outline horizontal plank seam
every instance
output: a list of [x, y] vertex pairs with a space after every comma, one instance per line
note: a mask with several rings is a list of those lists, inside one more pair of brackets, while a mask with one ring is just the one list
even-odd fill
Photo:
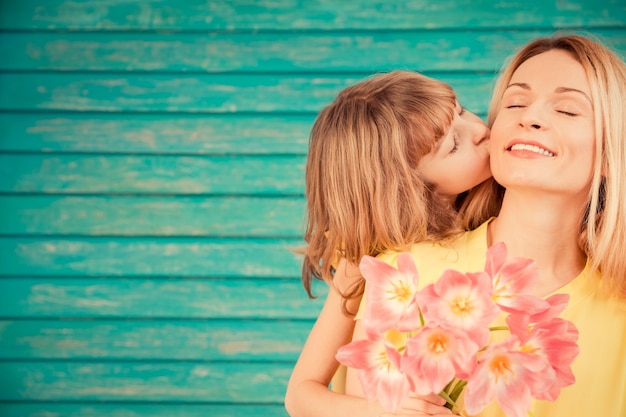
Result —
[[68, 116], [77, 115], [92, 115], [96, 116], [109, 115], [117, 116], [131, 114], [141, 116], [149, 116], [153, 115], [160, 116], [179, 116], [183, 118], [191, 116], [207, 116], [214, 117], [243, 116], [315, 116], [318, 112], [312, 111], [289, 112], [280, 110], [276, 111], [242, 111], [238, 112], [234, 111], [188, 111], [144, 110], [74, 110], [52, 109], [35, 108], [19, 109], [11, 108], [13, 109], [0, 109], [0, 113], [44, 115], [46, 116], [55, 115], [64, 115]]
[[72, 239], [85, 237], [94, 238], [110, 239], [117, 238], [135, 238], [140, 239], [144, 238], [172, 239], [198, 238], [215, 239], [246, 239], [250, 237], [257, 239], [279, 240], [296, 239], [302, 235], [286, 235], [282, 236], [274, 235], [262, 235], [256, 234], [251, 236], [247, 235], [215, 234], [181, 235], [155, 234], [106, 234], [86, 233], [82, 234], [74, 233], [69, 234], [57, 233], [38, 233], [4, 234], [0, 233], [0, 237], [15, 238], [31, 237]]
[[127, 401], [113, 400], [61, 400], [57, 401], [51, 400], [0, 400], [0, 404], [14, 404], [18, 405], [27, 404], [76, 405], [87, 405], [91, 406], [106, 405], [117, 405], [121, 406], [128, 405], [150, 405], [154, 404], [163, 405], [183, 405], [187, 406], [200, 405], [235, 406], [247, 406], [251, 407], [260, 406], [283, 406], [282, 402], [271, 401], [265, 402], [222, 402], [208, 401], [204, 402], [198, 401], [162, 401], [164, 400], [154, 401], [147, 400], [145, 401], [131, 400]]
[[199, 158], [212, 157], [245, 158], [266, 159], [298, 157], [305, 157], [307, 152], [297, 153], [289, 152], [255, 153], [246, 153], [245, 151], [240, 153], [228, 152], [217, 153], [211, 152], [150, 152], [140, 151], [136, 152], [99, 150], [97, 151], [50, 151], [20, 150], [0, 150], [0, 155], [23, 155], [27, 156], [38, 155], [57, 155], [80, 156], [142, 156], [195, 157]]
[[0, 284], [2, 280], [15, 279], [51, 280], [80, 280], [88, 279], [117, 280], [121, 279], [128, 280], [171, 280], [173, 277], [179, 281], [211, 281], [215, 280], [222, 281], [231, 280], [246, 281], [259, 281], [268, 282], [275, 281], [290, 282], [301, 279], [299, 275], [294, 275], [293, 277], [275, 276], [258, 277], [242, 276], [198, 275], [180, 276], [182, 275], [125, 275], [117, 276], [109, 274], [93, 274], [73, 275], [69, 276], [65, 275], [46, 275], [18, 274], [10, 274], [0, 273]]
[[80, 317], [64, 316], [47, 317], [27, 316], [0, 316], [0, 322], [6, 323], [13, 322], [25, 323], [26, 322], [55, 322], [73, 323], [82, 322], [87, 323], [110, 322], [121, 323], [119, 322], [149, 323], [170, 322], [179, 323], [183, 322], [198, 323], [215, 322], [232, 323], [240, 322], [255, 323], [292, 323], [313, 324], [315, 317], [307, 318], [278, 317], [270, 316], [264, 317], [257, 315], [246, 317], [212, 317], [208, 318], [175, 316], [170, 317], [164, 316], [145, 317], [127, 316], [84, 316]]
[[[206, 242], [219, 244], [230, 241], [234, 242], [249, 243], [278, 243], [286, 245], [290, 245], [294, 244], [298, 245], [305, 242], [297, 241], [300, 236], [296, 237], [289, 237], [241, 236], [213, 236], [191, 235], [177, 235], [165, 236], [143, 235], [82, 235], [74, 234], [50, 235], [38, 236], [26, 234], [18, 234], [14, 235], [8, 234], [4, 235], [0, 234], [0, 239], [4, 240], [9, 239], [24, 238], [30, 240], [48, 240], [56, 236], [65, 239], [71, 239], [73, 238], [83, 240], [96, 241], [104, 239], [119, 240], [128, 240], [145, 239], [149, 242], [160, 242], [170, 240], [178, 240], [193, 241], [193, 243], [206, 243]], [[290, 242], [283, 242], [286, 240]]]
[[10, 196], [14, 197], [27, 196], [48, 196], [71, 197], [162, 197], [184, 197], [188, 198], [192, 197], [205, 198], [276, 198], [276, 199], [295, 198], [300, 199], [304, 197], [304, 194], [294, 193], [260, 193], [256, 194], [244, 193], [239, 194], [227, 193], [160, 193], [148, 192], [144, 193], [140, 192], [117, 193], [105, 192], [94, 192], [90, 193], [86, 192], [79, 193], [75, 192], [71, 192], [65, 193], [57, 191], [53, 192], [24, 192], [16, 191], [12, 192], [6, 191], [2, 191], [0, 196]]
[[[515, 25], [503, 26], [496, 25], [482, 26], [452, 26], [401, 28], [360, 28], [352, 27], [327, 29], [323, 28], [300, 29], [290, 28], [282, 29], [252, 28], [230, 29], [213, 29], [207, 28], [199, 29], [179, 28], [159, 29], [139, 28], [132, 30], [128, 29], [104, 28], [60, 28], [44, 29], [40, 28], [34, 29], [15, 29], [7, 28], [0, 30], [0, 34], [5, 33], [44, 34], [52, 33], [75, 34], [97, 34], [104, 33], [117, 35], [124, 34], [138, 34], [145, 35], [156, 34], [160, 35], [167, 34], [194, 34], [204, 36], [214, 34], [254, 35], [261, 34], [292, 34], [329, 35], [374, 33], [378, 34], [393, 33], [431, 33], [442, 32], [451, 33], [482, 32], [505, 31], [530, 32], [542, 30], [561, 30], [568, 31], [583, 30], [587, 31], [600, 30], [617, 30], [626, 28], [626, 24], [619, 24], [613, 23], [607, 24], [590, 23], [582, 25], [561, 24], [543, 24], [528, 26]], [[384, 14], [381, 14], [380, 18], [384, 18]]]
[[[268, 71], [242, 71], [238, 70], [220, 71], [169, 70], [165, 71], [153, 70], [90, 70], [20, 69], [0, 69], [0, 76], [3, 74], [23, 74], [36, 75], [49, 74], [96, 75], [119, 76], [134, 75], [176, 76], [183, 79], [203, 77], [208, 79], [213, 76], [231, 76], [238, 77], [261, 76], [276, 76], [309, 77], [331, 77], [335, 76], [348, 77], [358, 77], [362, 78], [380, 72], [380, 68], [376, 67], [370, 69], [350, 70], [333, 70], [329, 71], [321, 68], [318, 70], [308, 70], [300, 71], [296, 70]], [[441, 69], [425, 71], [419, 71], [424, 74], [436, 78], [442, 75], [456, 74], [469, 75], [489, 75], [494, 73], [493, 69], [474, 70], [454, 68], [449, 70]], [[399, 66], [398, 69], [411, 70], [405, 66]], [[41, 109], [42, 112], [48, 109]]]
[[70, 358], [64, 357], [62, 358], [30, 358], [26, 359], [4, 358], [0, 358], [0, 366], [4, 363], [18, 364], [37, 363], [57, 363], [61, 362], [69, 364], [94, 364], [98, 363], [105, 364], [112, 364], [110, 363], [134, 365], [138, 363], [163, 365], [164, 364], [198, 364], [207, 365], [211, 364], [220, 365], [232, 365], [230, 364], [243, 365], [251, 364], [258, 365], [293, 365], [296, 360], [247, 360], [225, 359], [216, 360], [184, 359], [179, 359], [165, 358], [161, 359], [155, 358], [146, 359], [142, 358], [138, 359], [120, 358]]

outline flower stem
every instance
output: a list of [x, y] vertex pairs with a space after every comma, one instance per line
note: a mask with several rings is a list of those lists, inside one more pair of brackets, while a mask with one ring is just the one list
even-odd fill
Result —
[[467, 381], [461, 380], [460, 379], [451, 392], [449, 396], [455, 401], [456, 401], [467, 384]]
[[496, 331], [509, 330], [509, 327], [507, 326], [492, 326], [494, 327], [489, 327], [489, 331]]
[[446, 400], [446, 402], [445, 407], [451, 410], [451, 411], [460, 410], [460, 408], [456, 402], [444, 391], [443, 391], [439, 393], [440, 396]]

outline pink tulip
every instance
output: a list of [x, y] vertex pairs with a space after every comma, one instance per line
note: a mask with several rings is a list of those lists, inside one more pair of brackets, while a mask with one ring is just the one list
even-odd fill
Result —
[[513, 336], [503, 342], [491, 345], [481, 354], [477, 368], [473, 375], [469, 379], [466, 389], [465, 402], [466, 410], [471, 414], [477, 414], [495, 398], [506, 415], [512, 417], [527, 417], [531, 404], [531, 395], [549, 387], [554, 378], [554, 371], [545, 358], [521, 351], [519, 339]]
[[[533, 314], [532, 315], [525, 312], [516, 312], [509, 315], [506, 320], [508, 326], [512, 334], [516, 334], [520, 339], [524, 340], [530, 331], [532, 326], [541, 323], [548, 323], [555, 318], [565, 309], [569, 300], [569, 294], [555, 294], [544, 300], [548, 303], [549, 308], [539, 313]], [[571, 325], [574, 328], [570, 330], [574, 332], [569, 336], [576, 340], [577, 340], [578, 334], [577, 329]]]
[[[379, 401], [384, 408], [391, 412], [398, 410], [412, 390], [420, 396], [441, 392], [456, 379], [460, 383], [447, 393], [454, 402], [465, 388], [465, 408], [470, 415], [478, 413], [495, 399], [505, 414], [511, 417], [527, 417], [532, 398], [554, 401], [563, 387], [573, 384], [575, 380], [571, 366], [579, 351], [577, 344], [578, 332], [572, 323], [557, 317], [565, 308], [569, 299], [568, 295], [556, 294], [544, 300], [531, 294], [538, 277], [538, 269], [533, 261], [521, 258], [507, 259], [507, 251], [503, 242], [489, 248], [484, 272], [464, 273], [453, 270], [445, 270], [437, 281], [418, 292], [418, 271], [410, 253], [401, 253], [398, 258], [398, 269], [367, 255], [359, 265], [366, 282], [365, 307], [362, 323], [367, 339], [353, 342], [339, 349], [336, 357], [339, 362], [356, 369], [366, 398]], [[506, 320], [511, 336], [500, 343], [489, 343], [492, 322], [504, 312], [509, 314]], [[395, 345], [385, 337], [390, 329], [403, 334], [406, 340]]]
[[423, 315], [427, 323], [435, 324], [449, 328], [460, 328], [480, 346], [486, 345], [489, 338], [489, 324], [499, 315], [500, 310], [492, 300], [492, 289], [490, 279], [483, 273], [471, 273], [463, 274], [454, 270], [446, 270], [437, 282], [428, 286], [417, 295], [418, 302], [422, 307]]
[[419, 395], [437, 394], [442, 391], [447, 384], [455, 378], [467, 379], [471, 374], [475, 366], [479, 346], [464, 333], [455, 329], [448, 329], [427, 325], [416, 335], [407, 340], [406, 350], [401, 359], [401, 369], [408, 375], [412, 390]]
[[394, 328], [402, 332], [413, 331], [421, 326], [419, 309], [415, 299], [418, 282], [418, 272], [412, 257], [409, 253], [401, 253], [398, 258], [398, 269], [394, 268], [386, 263], [374, 257], [364, 256], [360, 263], [360, 271], [367, 282], [366, 291], [366, 304], [362, 323], [366, 333], [372, 335], [381, 334]]
[[532, 315], [550, 308], [549, 304], [544, 300], [531, 294], [533, 287], [539, 278], [539, 271], [535, 262], [530, 259], [516, 257], [507, 260], [507, 249], [502, 241], [491, 246], [488, 250], [486, 258], [485, 271], [493, 281], [493, 298], [503, 311], [512, 313], [517, 312], [525, 312]]
[[409, 382], [406, 375], [400, 371], [400, 352], [387, 340], [380, 337], [373, 340], [366, 339], [353, 342], [340, 348], [335, 358], [342, 364], [359, 370], [358, 375], [365, 396], [369, 401], [378, 400], [385, 409], [391, 412], [395, 412], [409, 395], [410, 391]]
[[[559, 315], [567, 306], [570, 296], [567, 294], [555, 294], [545, 299], [549, 306], [549, 308], [545, 310], [538, 313], [532, 314], [528, 314], [527, 312], [521, 313], [527, 316], [529, 324], [533, 323], [546, 322]], [[520, 313], [515, 313], [516, 315]]]
[[574, 325], [569, 321], [559, 318], [553, 318], [548, 321], [543, 321], [524, 329], [522, 324], [515, 322], [519, 320], [527, 320], [522, 316], [510, 316], [507, 320], [513, 332], [520, 338], [521, 350], [546, 359], [555, 372], [555, 377], [549, 388], [533, 393], [533, 397], [550, 401], [554, 401], [560, 393], [561, 388], [571, 385], [576, 381], [570, 366], [579, 353], [579, 348], [577, 344], [578, 332]]

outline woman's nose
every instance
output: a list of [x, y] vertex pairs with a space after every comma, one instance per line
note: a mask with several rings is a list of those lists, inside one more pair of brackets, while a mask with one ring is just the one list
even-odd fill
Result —
[[536, 130], [540, 130], [548, 126], [545, 120], [545, 114], [542, 110], [539, 105], [528, 105], [521, 114], [519, 122], [520, 127], [522, 127]]

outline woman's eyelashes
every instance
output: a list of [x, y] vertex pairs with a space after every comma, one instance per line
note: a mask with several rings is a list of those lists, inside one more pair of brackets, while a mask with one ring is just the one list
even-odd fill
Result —
[[[550, 110], [569, 117], [575, 117], [585, 113], [585, 106], [580, 104], [578, 99], [556, 97], [558, 98], [551, 99], [544, 103], [546, 110]], [[532, 105], [535, 105], [533, 100], [532, 100], [527, 97], [521, 97], [517, 96], [506, 97], [503, 99], [502, 108], [511, 110], [527, 108]]]
[[[580, 114], [576, 111], [567, 109], [555, 108], [554, 111], [569, 117], [575, 117], [579, 115]], [[528, 107], [526, 105], [518, 104], [511, 104], [509, 105], [505, 105], [504, 108], [507, 109], [516, 109]]]
[[584, 107], [581, 107], [574, 102], [559, 102], [555, 107], [555, 111], [561, 114], [565, 115], [569, 117], [575, 117], [581, 115], [584, 111]]
[[511, 109], [522, 108], [527, 107], [527, 100], [521, 97], [508, 97], [510, 98], [505, 98], [502, 102], [502, 107], [506, 109]]

